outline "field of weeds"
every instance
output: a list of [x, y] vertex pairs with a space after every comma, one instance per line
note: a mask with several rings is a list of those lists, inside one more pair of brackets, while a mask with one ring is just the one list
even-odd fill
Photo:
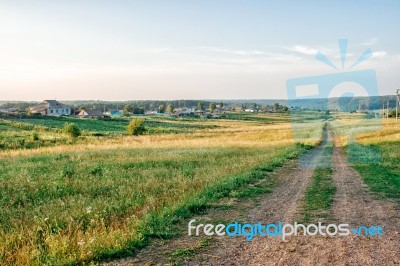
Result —
[[[201, 212], [212, 202], [240, 190], [244, 186], [254, 182], [262, 175], [257, 175], [257, 169], [273, 169], [296, 157], [308, 147], [303, 144], [296, 144], [293, 140], [291, 127], [287, 117], [283, 117], [284, 122], [264, 123], [259, 120], [236, 120], [191, 121], [192, 125], [202, 127], [190, 133], [184, 132], [176, 134], [149, 134], [141, 136], [126, 136], [102, 137], [39, 148], [4, 150], [0, 153], [0, 180], [1, 186], [0, 225], [0, 259], [5, 264], [70, 264], [101, 260], [131, 254], [135, 248], [145, 245], [150, 237], [170, 237], [174, 235], [173, 225], [191, 214]], [[319, 143], [322, 130], [322, 119], [304, 123], [304, 134], [309, 136], [308, 146]], [[16, 131], [28, 133], [28, 129], [20, 129]], [[173, 123], [191, 123], [187, 121], [177, 121]]]

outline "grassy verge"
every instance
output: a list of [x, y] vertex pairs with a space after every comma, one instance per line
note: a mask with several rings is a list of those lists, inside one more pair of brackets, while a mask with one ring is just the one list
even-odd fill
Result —
[[371, 145], [358, 145], [357, 147], [351, 146], [348, 147], [348, 152], [352, 152], [354, 157], [364, 159], [352, 163], [352, 166], [360, 173], [364, 180], [371, 190], [380, 196], [400, 200], [400, 141], [395, 142], [388, 142]]
[[333, 170], [332, 169], [332, 154], [333, 150], [331, 144], [324, 147], [322, 160], [327, 163], [322, 167], [316, 168], [313, 174], [312, 179], [310, 186], [306, 189], [305, 195], [304, 202], [302, 206], [302, 218], [305, 223], [315, 222], [321, 219], [326, 219], [328, 216], [328, 211], [333, 202], [333, 198], [335, 194], [336, 190], [332, 177]]

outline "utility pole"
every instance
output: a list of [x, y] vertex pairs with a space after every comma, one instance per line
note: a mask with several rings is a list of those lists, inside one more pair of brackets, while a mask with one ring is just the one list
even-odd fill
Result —
[[381, 116], [382, 120], [385, 116], [385, 104], [383, 100], [382, 105]]
[[386, 108], [387, 107], [386, 117], [388, 120], [389, 116], [389, 96], [387, 96], [387, 104]]
[[397, 89], [396, 94], [397, 94], [396, 97], [396, 122], [398, 122], [398, 109], [400, 102], [400, 89]]

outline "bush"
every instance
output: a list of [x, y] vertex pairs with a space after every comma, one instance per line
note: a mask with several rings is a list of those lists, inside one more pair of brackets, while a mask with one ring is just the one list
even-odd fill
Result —
[[39, 140], [39, 136], [38, 132], [33, 132], [32, 135], [32, 141], [38, 141]]
[[139, 135], [143, 134], [146, 130], [144, 125], [145, 119], [141, 118], [134, 118], [132, 120], [127, 127], [127, 131], [129, 135]]
[[67, 123], [64, 125], [63, 132], [72, 138], [76, 138], [80, 136], [81, 134], [81, 132], [79, 128], [73, 123]]

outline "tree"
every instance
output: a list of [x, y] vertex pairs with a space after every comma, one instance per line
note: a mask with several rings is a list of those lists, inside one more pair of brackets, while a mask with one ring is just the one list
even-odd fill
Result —
[[145, 125], [144, 127], [145, 119], [143, 118], [134, 118], [129, 124], [127, 127], [127, 131], [129, 135], [139, 135], [143, 134], [146, 130]]
[[144, 108], [136, 107], [137, 106], [134, 107], [132, 112], [134, 113], [132, 114], [144, 114]]
[[223, 108], [224, 105], [222, 101], [221, 101], [219, 105], [220, 108]]
[[198, 108], [201, 112], [202, 111], [204, 107], [204, 103], [200, 101], [198, 103]]
[[170, 104], [166, 107], [168, 108], [165, 110], [169, 113], [173, 113], [174, 109], [174, 106]]
[[164, 105], [162, 103], [160, 106], [159, 104], [158, 111], [160, 113], [164, 113], [165, 111]]
[[80, 136], [81, 134], [81, 132], [79, 128], [73, 123], [65, 123], [63, 130], [63, 133], [66, 134], [73, 139], [74, 139]]
[[131, 104], [126, 104], [123, 109], [123, 116], [130, 116], [128, 115], [134, 111], [134, 106], [130, 105]]
[[216, 107], [215, 103], [210, 103], [210, 107], [209, 107], [212, 114], [215, 110], [216, 108]]

